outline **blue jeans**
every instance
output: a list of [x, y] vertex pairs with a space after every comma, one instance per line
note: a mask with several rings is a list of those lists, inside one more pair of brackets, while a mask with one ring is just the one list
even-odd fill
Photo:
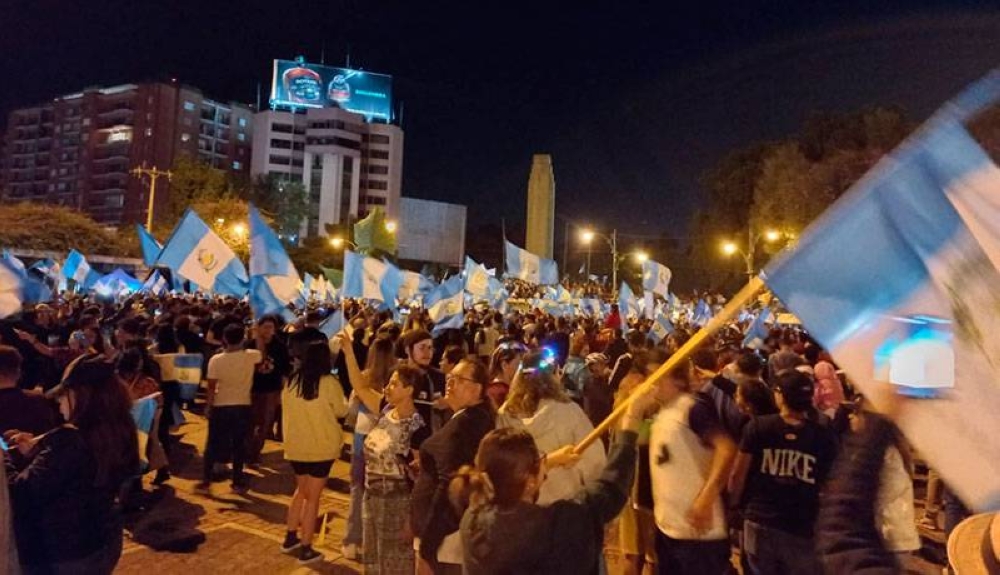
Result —
[[729, 539], [704, 541], [696, 540], [682, 540], [670, 538], [657, 529], [655, 546], [658, 560], [657, 566], [659, 575], [723, 575], [729, 572], [731, 565], [729, 560], [730, 554]]
[[804, 537], [766, 526], [747, 520], [744, 524], [744, 546], [751, 572], [755, 575], [809, 575], [822, 572], [812, 539]]
[[352, 483], [350, 490], [350, 498], [348, 514], [346, 525], [346, 532], [343, 541], [343, 545], [354, 545], [361, 546], [363, 543], [363, 526], [362, 513], [365, 490], [364, 483]]

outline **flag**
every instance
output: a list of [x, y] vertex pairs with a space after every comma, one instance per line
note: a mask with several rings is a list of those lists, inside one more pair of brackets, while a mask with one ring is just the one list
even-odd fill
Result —
[[93, 291], [99, 296], [106, 299], [113, 299], [122, 294], [133, 293], [141, 289], [143, 284], [126, 272], [120, 268], [116, 268], [114, 271], [99, 278], [92, 286]]
[[421, 274], [416, 272], [401, 270], [401, 282], [397, 298], [402, 302], [409, 302], [413, 300], [418, 296], [427, 294], [434, 286], [432, 282]]
[[651, 260], [647, 260], [642, 263], [643, 283], [643, 289], [647, 291], [655, 293], [665, 297], [669, 296], [669, 285], [672, 278], [672, 272], [668, 267]]
[[662, 313], [659, 313], [654, 320], [647, 338], [654, 340], [653, 341], [658, 344], [668, 336], [674, 333], [674, 327], [672, 323], [666, 315]]
[[76, 250], [71, 250], [62, 268], [63, 276], [68, 280], [72, 280], [84, 291], [88, 289], [100, 278], [100, 274], [92, 270], [85, 257]]
[[222, 241], [192, 210], [188, 208], [164, 246], [155, 264], [165, 266], [204, 290], [227, 295], [244, 296], [247, 291], [249, 278], [243, 265], [231, 248]]
[[139, 291], [145, 293], [155, 296], [162, 296], [168, 293], [170, 287], [166, 279], [160, 274], [159, 270], [154, 270], [148, 277]]
[[392, 305], [398, 293], [402, 279], [398, 269], [394, 266], [385, 262], [369, 257], [364, 257], [350, 250], [344, 250], [344, 277], [342, 291], [342, 297], [359, 298], [378, 301]]
[[268, 315], [278, 315], [286, 322], [291, 322], [295, 320], [295, 316], [288, 307], [288, 302], [284, 301], [275, 294], [266, 276], [255, 275], [250, 277], [249, 303], [254, 316], [258, 318]]
[[623, 318], [635, 317], [639, 318], [639, 307], [633, 292], [626, 282], [622, 282], [618, 296], [619, 311]]
[[0, 320], [15, 314], [21, 311], [23, 303], [23, 283], [25, 278], [6, 260], [2, 259], [0, 262]]
[[428, 308], [428, 313], [430, 318], [434, 323], [434, 327], [432, 331], [432, 335], [436, 336], [446, 329], [461, 328], [464, 322], [464, 293], [461, 291], [449, 297], [440, 300]]
[[1000, 194], [1000, 170], [960, 124], [961, 117], [1000, 94], [1000, 74], [995, 72], [945, 107], [891, 156], [873, 169], [804, 233], [795, 250], [772, 262], [761, 275], [768, 285], [868, 396], [878, 403], [879, 384], [890, 383], [905, 394], [924, 399], [906, 399], [895, 423], [961, 499], [976, 511], [1000, 505], [1000, 438], [996, 433], [996, 414], [1000, 412], [1000, 346], [995, 336], [1000, 330]]
[[27, 273], [25, 265], [21, 260], [12, 254], [6, 249], [4, 249], [2, 256], [5, 261], [9, 264], [9, 266], [23, 276]]
[[457, 275], [451, 277], [432, 289], [424, 298], [424, 304], [425, 308], [433, 305], [442, 299], [451, 297], [463, 290], [463, 282], [461, 277]]
[[324, 277], [328, 280], [333, 287], [340, 287], [343, 283], [343, 277], [344, 273], [343, 270], [321, 267]]
[[488, 297], [490, 285], [489, 284], [490, 276], [485, 267], [477, 263], [471, 258], [466, 255], [464, 271], [465, 283], [464, 290], [476, 298], [484, 299]]
[[176, 353], [172, 354], [158, 354], [153, 356], [161, 370], [161, 380], [166, 381], [177, 381], [179, 385], [179, 398], [184, 401], [193, 401], [200, 386], [204, 359], [200, 353]]
[[139, 399], [133, 402], [131, 410], [132, 416], [137, 428], [138, 438], [138, 447], [140, 462], [143, 469], [147, 469], [149, 463], [147, 453], [148, 444], [150, 435], [154, 432], [153, 428], [156, 416], [158, 405], [157, 400], [161, 393], [158, 392]]
[[655, 304], [655, 294], [650, 291], [645, 291], [642, 303], [642, 310], [643, 316], [647, 319], [654, 319], [656, 311]]
[[558, 268], [556, 262], [531, 253], [505, 240], [505, 257], [508, 276], [532, 283], [543, 285], [552, 285], [559, 283]]
[[[262, 219], [258, 210], [251, 204], [249, 208], [250, 236], [250, 253], [249, 270], [251, 279], [260, 278], [258, 282], [267, 282], [271, 297], [284, 304], [301, 301], [302, 280], [278, 237]], [[251, 285], [251, 290], [256, 291], [259, 303], [267, 290]], [[251, 302], [255, 295], [251, 294]], [[276, 310], [269, 313], [278, 313]]]
[[330, 313], [319, 326], [319, 330], [325, 334], [328, 339], [332, 339], [336, 334], [343, 330], [346, 322], [344, 317], [343, 308], [339, 308]]
[[34, 270], [43, 275], [47, 280], [54, 281], [58, 281], [61, 269], [55, 261], [49, 258], [44, 258], [33, 263], [29, 268], [29, 270]]
[[692, 323], [702, 327], [708, 323], [713, 316], [712, 310], [705, 300], [703, 298], [698, 300], [695, 306], [692, 319]]
[[746, 348], [757, 350], [761, 348], [765, 340], [769, 334], [769, 330], [767, 326], [767, 321], [771, 313], [770, 307], [764, 307], [753, 321], [748, 329], [742, 345]]
[[162, 246], [142, 224], [137, 224], [136, 226], [142, 252], [144, 263], [148, 268], [154, 266], [162, 250]]
[[599, 299], [593, 298], [584, 298], [580, 300], [579, 308], [584, 314], [593, 317], [598, 317], [602, 315], [601, 302]]

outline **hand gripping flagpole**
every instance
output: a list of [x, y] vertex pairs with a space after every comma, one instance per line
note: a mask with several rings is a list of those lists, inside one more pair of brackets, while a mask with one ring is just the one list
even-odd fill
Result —
[[612, 427], [615, 423], [625, 412], [633, 400], [653, 386], [661, 378], [683, 361], [704, 342], [736, 316], [745, 305], [753, 299], [764, 286], [763, 280], [759, 276], [755, 276], [727, 303], [725, 307], [702, 328], [697, 332], [644, 382], [603, 421], [596, 428], [574, 447], [574, 452], [580, 454]]

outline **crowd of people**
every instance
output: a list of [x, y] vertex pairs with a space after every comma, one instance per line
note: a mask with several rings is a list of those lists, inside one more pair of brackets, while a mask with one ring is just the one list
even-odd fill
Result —
[[[733, 322], [667, 373], [651, 378], [697, 329], [680, 320], [671, 334], [654, 344], [651, 320], [624, 319], [615, 305], [606, 317], [553, 317], [539, 311], [468, 311], [464, 327], [436, 333], [427, 313], [414, 307], [403, 322], [355, 301], [344, 302], [345, 328], [329, 336], [321, 329], [328, 310], [312, 307], [291, 325], [274, 316], [253, 318], [245, 302], [194, 296], [139, 297], [99, 305], [82, 298], [35, 306], [16, 319], [0, 322], [0, 432], [5, 440], [0, 492], [0, 547], [8, 573], [111, 573], [122, 548], [122, 513], [141, 491], [144, 473], [154, 486], [168, 482], [178, 412], [196, 402], [209, 422], [199, 491], [210, 494], [227, 462], [232, 490], [240, 494], [254, 488], [246, 467], [257, 465], [267, 438], [279, 438], [296, 482], [280, 550], [307, 564], [324, 559], [314, 545], [320, 499], [336, 460], [350, 458], [350, 505], [342, 552], [373, 574], [437, 574], [604, 573], [606, 545], [622, 550], [624, 573], [796, 573], [899, 572], [921, 544], [916, 528], [912, 451], [889, 419], [870, 410], [822, 348], [798, 328], [774, 329], [756, 350], [742, 347], [749, 321]], [[179, 353], [203, 356], [204, 399], [183, 395], [172, 358]], [[159, 402], [154, 430], [140, 445], [132, 403], [150, 396]], [[621, 421], [595, 441], [584, 441], [616, 407], [628, 403]], [[605, 541], [607, 523], [618, 521], [617, 542]]]

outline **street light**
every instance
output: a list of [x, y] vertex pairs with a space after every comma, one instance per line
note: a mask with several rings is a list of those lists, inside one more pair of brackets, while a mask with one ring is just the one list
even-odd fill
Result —
[[768, 229], [762, 233], [754, 234], [752, 227], [748, 227], [748, 239], [747, 250], [743, 251], [735, 242], [727, 241], [722, 244], [721, 249], [725, 256], [731, 256], [738, 253], [743, 257], [746, 268], [746, 273], [749, 279], [752, 279], [755, 274], [755, 256], [757, 243], [762, 239], [770, 243], [780, 240], [783, 237], [781, 233], [772, 229]]
[[610, 237], [587, 229], [581, 231], [580, 238], [588, 247], [587, 272], [589, 278], [590, 272], [590, 257], [591, 253], [589, 247], [595, 237], [599, 237], [607, 242], [611, 250], [612, 260], [612, 284], [613, 294], [617, 294], [618, 284], [617, 280], [619, 263], [617, 243], [617, 230], [613, 229]]
[[238, 237], [242, 238], [247, 234], [247, 229], [245, 225], [241, 223], [236, 223], [232, 228], [233, 233]]
[[637, 263], [642, 264], [649, 260], [649, 254], [644, 251], [639, 251], [634, 254], [635, 259]]
[[336, 249], [340, 249], [347, 245], [356, 250], [358, 249], [356, 244], [339, 236], [334, 236], [329, 239], [329, 243], [332, 247]]
[[397, 229], [397, 224], [394, 220], [389, 220], [385, 222], [385, 226], [386, 230], [390, 233], [395, 233]]

